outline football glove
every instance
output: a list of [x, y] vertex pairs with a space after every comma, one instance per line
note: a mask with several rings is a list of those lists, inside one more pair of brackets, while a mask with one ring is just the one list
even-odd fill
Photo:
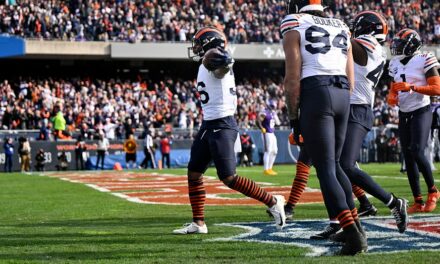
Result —
[[396, 91], [407, 92], [409, 92], [410, 91], [412, 86], [409, 83], [403, 82], [392, 83], [392, 88], [390, 88]]
[[214, 71], [220, 68], [227, 67], [231, 67], [234, 62], [234, 61], [230, 54], [224, 49], [220, 47], [215, 48], [211, 49], [204, 55], [202, 63], [208, 70], [209, 71]]

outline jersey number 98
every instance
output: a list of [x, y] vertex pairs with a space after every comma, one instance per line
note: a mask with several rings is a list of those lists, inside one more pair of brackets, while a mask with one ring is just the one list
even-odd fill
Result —
[[348, 37], [345, 31], [341, 31], [338, 35], [336, 35], [330, 43], [330, 35], [328, 31], [323, 28], [316, 26], [310, 26], [305, 32], [305, 39], [312, 44], [305, 45], [305, 49], [312, 54], [316, 54], [318, 53], [325, 54], [330, 51], [332, 46], [341, 49], [342, 54], [347, 54], [348, 44], [347, 46]]

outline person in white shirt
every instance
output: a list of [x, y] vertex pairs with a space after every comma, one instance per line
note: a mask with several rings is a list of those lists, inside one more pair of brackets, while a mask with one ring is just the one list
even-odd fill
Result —
[[106, 139], [104, 134], [100, 134], [97, 146], [97, 159], [95, 168], [97, 171], [100, 161], [101, 163], [101, 168], [103, 171], [104, 167], [104, 164], [106, 152], [108, 151], [109, 146], [109, 142], [107, 138]]

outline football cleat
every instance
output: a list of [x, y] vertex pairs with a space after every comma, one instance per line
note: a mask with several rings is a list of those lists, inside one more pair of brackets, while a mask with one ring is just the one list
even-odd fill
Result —
[[397, 198], [397, 202], [395, 207], [391, 210], [391, 212], [394, 217], [396, 221], [397, 226], [400, 233], [404, 233], [407, 227], [408, 223], [408, 217], [407, 206], [408, 208], [407, 200], [399, 198]]
[[374, 205], [370, 204], [366, 205], [363, 205], [361, 204], [358, 210], [358, 216], [361, 217], [374, 216], [376, 215], [378, 210], [377, 209]]
[[268, 170], [264, 170], [263, 173], [264, 175], [269, 176], [276, 176], [277, 174], [269, 169]]
[[[346, 232], [342, 232], [344, 231], [340, 232], [339, 232], [330, 236], [329, 239], [330, 240], [334, 242], [341, 243], [345, 243], [346, 239], [345, 234], [346, 236]], [[364, 238], [367, 238], [365, 231], [362, 226], [359, 220], [358, 220], [356, 221], [355, 222], [356, 226], [361, 234]]]
[[440, 199], [440, 192], [438, 191], [434, 193], [428, 193], [428, 197], [427, 201], [425, 205], [424, 212], [431, 212], [435, 210], [438, 199]]
[[412, 206], [408, 208], [407, 213], [410, 214], [419, 213], [423, 213], [425, 210], [425, 204], [423, 203], [419, 203], [415, 202]]
[[352, 231], [353, 232], [342, 231], [345, 232], [345, 240], [344, 244], [342, 248], [337, 254], [337, 255], [346, 256], [353, 256], [357, 254], [367, 252], [368, 247], [366, 238], [359, 232], [356, 227], [356, 230]]
[[278, 175], [277, 171], [276, 173], [272, 168], [270, 169], [269, 169], [272, 174], [274, 175]]
[[203, 226], [199, 226], [194, 222], [183, 225], [183, 228], [173, 230], [173, 234], [183, 234], [181, 235], [188, 234], [207, 234], [208, 232], [208, 230], [206, 224], [203, 224]]
[[331, 238], [329, 237], [337, 233], [341, 228], [339, 224], [340, 223], [331, 223], [325, 227], [324, 231], [321, 232], [317, 234], [311, 236], [310, 239], [317, 240], [323, 240]]
[[284, 208], [285, 199], [284, 196], [280, 195], [274, 195], [274, 197], [276, 201], [275, 205], [274, 205], [268, 209], [270, 213], [273, 217], [274, 218], [277, 229], [280, 230], [284, 227], [286, 220], [286, 218]]
[[287, 220], [293, 220], [293, 218], [294, 212], [293, 207], [285, 205], [284, 208], [286, 219]]

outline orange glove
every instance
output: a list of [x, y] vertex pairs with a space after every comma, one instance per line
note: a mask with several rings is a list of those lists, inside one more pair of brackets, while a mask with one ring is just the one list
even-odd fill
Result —
[[392, 83], [391, 89], [396, 91], [397, 93], [397, 91], [408, 92], [411, 90], [411, 85], [409, 83], [403, 82], [399, 82], [397, 83]]
[[[292, 131], [289, 135], [289, 143], [292, 145], [298, 145], [295, 139], [294, 133]], [[299, 135], [299, 140], [301, 145], [303, 142], [303, 140], [302, 135]]]
[[414, 91], [419, 93], [431, 96], [436, 96], [440, 95], [440, 76], [432, 76], [428, 78], [427, 77], [427, 81], [428, 85], [424, 86], [417, 86], [412, 88]]

